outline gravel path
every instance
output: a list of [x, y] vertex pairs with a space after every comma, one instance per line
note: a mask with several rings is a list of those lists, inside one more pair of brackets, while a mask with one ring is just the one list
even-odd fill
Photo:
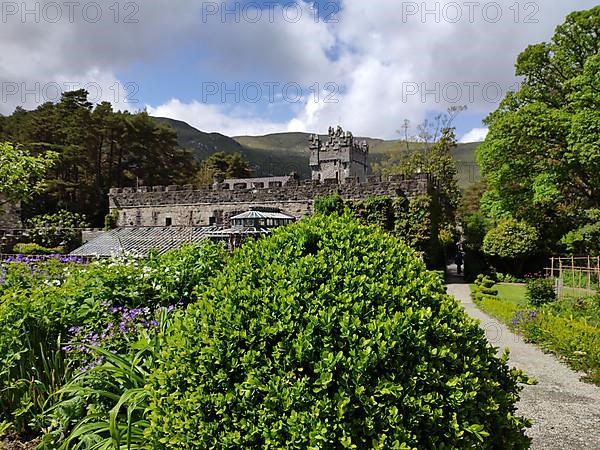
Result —
[[518, 413], [533, 420], [533, 425], [526, 433], [533, 438], [532, 449], [589, 449], [600, 450], [600, 388], [580, 381], [581, 376], [551, 355], [545, 354], [535, 346], [527, 343], [519, 336], [510, 331], [507, 327], [479, 310], [471, 300], [469, 286], [455, 279], [448, 284], [448, 292], [459, 300], [469, 315], [479, 321], [490, 343], [501, 351], [508, 346], [510, 350], [510, 363], [536, 379], [539, 384], [525, 387], [521, 394], [521, 399], [518, 405]]

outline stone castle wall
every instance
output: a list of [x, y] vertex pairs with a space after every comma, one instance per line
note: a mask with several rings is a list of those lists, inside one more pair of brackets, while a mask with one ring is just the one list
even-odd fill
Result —
[[359, 200], [374, 196], [406, 197], [410, 198], [430, 193], [434, 187], [434, 181], [428, 174], [419, 174], [410, 180], [399, 176], [389, 177], [388, 181], [382, 181], [377, 177], [370, 177], [366, 183], [359, 183], [357, 179], [348, 179], [340, 184], [329, 182], [320, 183], [313, 181], [291, 181], [284, 186], [275, 188], [229, 190], [221, 189], [217, 186], [178, 186], [111, 189], [109, 197], [111, 212], [118, 212], [118, 226], [187, 226], [194, 225], [199, 226], [226, 223], [231, 216], [248, 210], [253, 207], [275, 207], [299, 219], [312, 213], [315, 198], [338, 192], [345, 199]]
[[22, 228], [21, 215], [21, 209], [19, 203], [14, 203], [10, 202], [4, 203], [4, 199], [0, 196], [0, 230], [9, 230], [18, 229]]
[[366, 141], [358, 143], [350, 132], [344, 132], [342, 128], [338, 125], [337, 130], [330, 126], [328, 136], [323, 139], [317, 135], [311, 135], [309, 143], [310, 157], [310, 164], [313, 180], [323, 181], [328, 179], [343, 180], [347, 178], [357, 178], [361, 181], [366, 181], [368, 168], [368, 159], [369, 147]]

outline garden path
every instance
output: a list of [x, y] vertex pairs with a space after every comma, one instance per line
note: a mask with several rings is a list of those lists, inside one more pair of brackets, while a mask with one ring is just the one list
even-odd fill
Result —
[[544, 353], [534, 345], [526, 343], [521, 336], [514, 333], [500, 322], [479, 310], [471, 299], [469, 285], [464, 283], [461, 277], [450, 276], [447, 287], [449, 293], [459, 300], [466, 311], [472, 317], [479, 320], [489, 342], [501, 352], [505, 348], [510, 348], [510, 365], [520, 369], [537, 380], [538, 384], [524, 387], [518, 407], [518, 413], [533, 420], [533, 426], [526, 432], [533, 440], [532, 449], [572, 450], [585, 449], [600, 450], [600, 387], [579, 381], [581, 375], [575, 372], [551, 355]]

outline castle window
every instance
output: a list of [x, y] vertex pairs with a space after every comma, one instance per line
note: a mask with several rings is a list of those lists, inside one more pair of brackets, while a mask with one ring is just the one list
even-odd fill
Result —
[[167, 217], [166, 219], [165, 217], [165, 226], [172, 226], [172, 219], [171, 217]]
[[279, 181], [270, 182], [269, 183], [269, 188], [275, 188], [283, 186], [281, 185], [283, 184]]

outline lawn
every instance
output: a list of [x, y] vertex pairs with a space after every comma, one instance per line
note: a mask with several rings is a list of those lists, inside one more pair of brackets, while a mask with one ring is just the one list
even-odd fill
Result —
[[501, 283], [494, 286], [498, 291], [498, 297], [502, 299], [506, 303], [508, 303], [517, 307], [521, 307], [527, 305], [526, 294], [526, 284]]

